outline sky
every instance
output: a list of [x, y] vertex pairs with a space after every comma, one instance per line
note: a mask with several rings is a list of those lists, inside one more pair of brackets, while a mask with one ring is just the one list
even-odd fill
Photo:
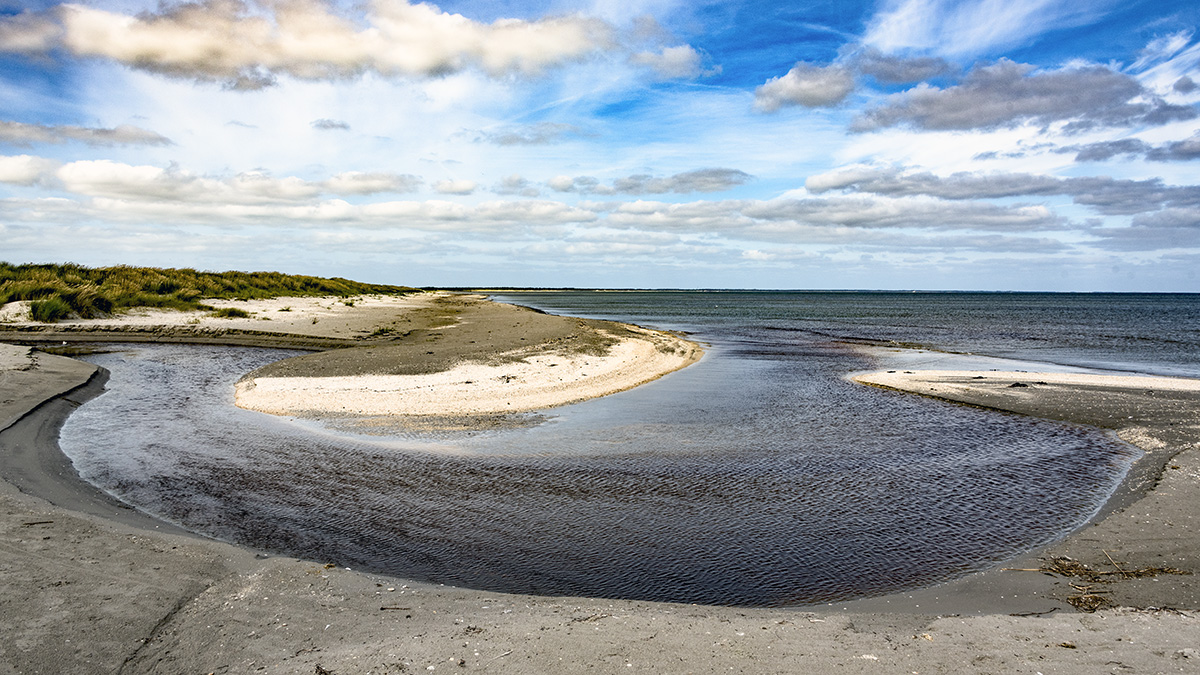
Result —
[[206, 0], [195, 2], [0, 0], [0, 261], [281, 271], [414, 286], [1001, 290], [1200, 292], [1200, 4], [1192, 0], [742, 0], [469, 0], [416, 4], [400, 0]]

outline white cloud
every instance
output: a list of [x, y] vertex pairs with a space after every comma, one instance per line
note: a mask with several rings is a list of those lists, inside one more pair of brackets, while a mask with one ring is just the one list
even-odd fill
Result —
[[666, 177], [657, 177], [647, 174], [639, 174], [615, 179], [611, 185], [602, 185], [597, 178], [589, 176], [557, 176], [547, 181], [547, 185], [555, 191], [602, 195], [627, 194], [663, 194], [667, 193], [684, 194], [696, 192], [715, 192], [728, 190], [748, 182], [753, 177], [739, 170], [726, 168], [706, 168], [676, 174]]
[[556, 176], [547, 181], [547, 185], [552, 189], [559, 192], [570, 192], [574, 190], [576, 179], [570, 176], [560, 175], [561, 176]]
[[1029, 123], [1045, 125], [1062, 121], [1070, 122], [1065, 131], [1076, 131], [1109, 126], [1159, 125], [1174, 121], [1193, 119], [1200, 113], [1192, 106], [1170, 104], [1150, 94], [1132, 77], [1103, 66], [1087, 65], [1040, 73], [1034, 66], [1001, 59], [994, 63], [975, 67], [960, 84], [943, 88], [923, 84], [908, 91], [890, 96], [885, 103], [862, 113], [851, 126], [852, 131], [871, 131], [890, 126], [905, 125], [926, 130], [975, 129], [989, 130]]
[[[1152, 41], [1147, 47], [1142, 56], [1129, 70], [1137, 74], [1138, 80], [1148, 89], [1162, 95], [1175, 96], [1195, 103], [1194, 89], [1188, 89], [1186, 83], [1181, 90], [1175, 87], [1182, 77], [1195, 76], [1200, 65], [1200, 42], [1188, 46], [1179, 44], [1183, 38], [1179, 33], [1160, 41]], [[1193, 34], [1189, 33], [1185, 36], [1190, 40]]]
[[807, 190], [818, 194], [834, 190], [845, 190], [896, 197], [928, 196], [946, 200], [973, 200], [1030, 197], [1067, 196], [1078, 204], [1092, 208], [1105, 215], [1128, 215], [1159, 211], [1165, 207], [1193, 207], [1200, 204], [1200, 185], [1166, 185], [1161, 179], [1133, 180], [1119, 180], [1104, 176], [1059, 177], [1021, 173], [958, 173], [946, 176], [882, 166], [856, 166], [810, 177], [806, 183]]
[[478, 186], [476, 182], [464, 179], [447, 179], [436, 182], [433, 186], [434, 190], [442, 194], [461, 195], [468, 195], [474, 192]]
[[540, 191], [528, 180], [518, 174], [513, 174], [504, 178], [493, 187], [492, 191], [498, 194], [505, 195], [517, 195], [527, 197], [535, 197], [539, 196]]
[[94, 128], [69, 125], [50, 125], [32, 124], [9, 121], [0, 121], [0, 142], [6, 142], [18, 145], [29, 145], [35, 143], [61, 143], [73, 140], [96, 146], [131, 145], [170, 145], [171, 141], [160, 134], [131, 125], [122, 125], [112, 128]]
[[693, 47], [686, 45], [664, 48], [658, 52], [640, 52], [630, 56], [630, 61], [634, 64], [652, 69], [660, 77], [666, 79], [693, 79], [705, 74], [702, 68], [702, 57]]
[[326, 118], [322, 118], [312, 121], [311, 126], [315, 129], [329, 131], [337, 130], [342, 131], [346, 131], [350, 130], [350, 126], [347, 122]]
[[786, 75], [770, 79], [755, 90], [755, 107], [764, 112], [774, 112], [785, 106], [796, 105], [807, 107], [826, 107], [835, 106], [845, 100], [854, 89], [854, 80], [852, 72], [846, 67], [836, 65], [818, 66], [799, 61]]
[[558, 142], [567, 134], [576, 133], [580, 131], [577, 127], [568, 124], [548, 122], [540, 122], [532, 125], [509, 126], [500, 129], [483, 132], [483, 139], [494, 144], [504, 146], [531, 145], [543, 145]]
[[61, 32], [59, 26], [45, 15], [26, 11], [20, 14], [6, 17], [0, 23], [0, 43], [4, 51], [22, 53], [35, 53], [47, 51], [54, 46]]
[[560, 16], [531, 21], [504, 18], [488, 24], [445, 12], [430, 4], [411, 4], [403, 0], [372, 0], [363, 27], [341, 16], [331, 4], [317, 0], [285, 0], [278, 2], [230, 0], [204, 0], [194, 3], [171, 6], [154, 13], [131, 15], [75, 4], [60, 5], [53, 14], [61, 26], [53, 27], [46, 16], [23, 15], [0, 22], [0, 34], [6, 52], [38, 53], [58, 46], [77, 56], [106, 58], [134, 67], [181, 77], [223, 81], [234, 88], [253, 89], [271, 85], [276, 73], [304, 79], [345, 78], [370, 70], [389, 76], [437, 76], [474, 67], [492, 75], [535, 74], [615, 47], [612, 27], [600, 20], [578, 16]]
[[892, 84], [911, 83], [951, 74], [955, 69], [950, 63], [938, 57], [905, 57], [885, 55], [875, 49], [865, 49], [853, 56], [852, 65], [861, 74], [870, 76], [883, 83]]
[[279, 179], [256, 173], [244, 173], [228, 179], [221, 179], [199, 176], [174, 168], [165, 169], [152, 166], [133, 166], [108, 160], [86, 160], [65, 164], [57, 170], [56, 177], [67, 191], [86, 196], [149, 201], [206, 202], [211, 203], [248, 204], [313, 198], [320, 193], [320, 187], [294, 177]]
[[367, 195], [379, 193], [406, 193], [416, 191], [421, 184], [421, 179], [411, 175], [401, 175], [379, 172], [372, 173], [364, 172], [344, 172], [334, 176], [322, 184], [328, 193], [351, 195]]
[[1129, 67], [1134, 71], [1142, 71], [1154, 64], [1158, 64], [1169, 60], [1177, 55], [1188, 46], [1193, 35], [1193, 31], [1180, 31], [1151, 40], [1142, 51], [1140, 58]]
[[30, 186], [44, 182], [49, 175], [60, 164], [55, 161], [27, 155], [19, 155], [15, 156], [0, 156], [0, 182], [19, 185]]
[[886, 53], [905, 51], [929, 52], [951, 56], [968, 56], [1015, 44], [1049, 31], [1086, 24], [1102, 14], [1115, 4], [1115, 0], [1095, 0], [1083, 3], [1065, 2], [1059, 0], [890, 0], [869, 23], [862, 43]]
[[310, 201], [322, 194], [361, 195], [414, 192], [422, 181], [416, 176], [385, 173], [343, 172], [321, 182], [306, 181], [297, 177], [276, 177], [260, 172], [246, 172], [230, 177], [199, 176], [175, 167], [164, 168], [144, 165], [134, 166], [108, 160], [83, 160], [60, 165], [38, 158], [27, 158], [19, 163], [26, 174], [13, 169], [13, 175], [26, 175], [35, 170], [42, 172], [37, 176], [26, 178], [25, 185], [54, 178], [57, 185], [69, 192], [84, 196], [146, 202], [166, 202], [244, 205]]

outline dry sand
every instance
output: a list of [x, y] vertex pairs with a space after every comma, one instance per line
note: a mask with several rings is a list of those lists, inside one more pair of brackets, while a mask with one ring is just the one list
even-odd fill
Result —
[[63, 320], [49, 325], [29, 320], [27, 302], [15, 302], [0, 306], [0, 327], [10, 330], [31, 329], [77, 333], [87, 331], [113, 332], [123, 329], [175, 328], [202, 331], [245, 331], [333, 338], [359, 338], [367, 336], [379, 326], [386, 323], [389, 315], [402, 316], [430, 307], [443, 293], [415, 293], [401, 296], [368, 295], [345, 298], [333, 297], [292, 297], [244, 300], [206, 299], [203, 303], [218, 309], [237, 309], [249, 313], [248, 317], [220, 318], [210, 311], [185, 311], [139, 308], [126, 313], [104, 318]]
[[[404, 673], [442, 671], [522, 673], [598, 672], [713, 673], [1135, 673], [1200, 672], [1200, 623], [1194, 576], [1109, 577], [1102, 583], [1043, 573], [998, 570], [922, 591], [836, 606], [798, 609], [748, 609], [499, 594], [404, 581], [290, 558], [264, 558], [238, 547], [182, 534], [104, 499], [67, 470], [39, 469], [29, 457], [57, 456], [57, 427], [72, 408], [102, 386], [89, 365], [18, 348], [0, 350], [0, 456], [17, 458], [21, 467], [0, 466], [0, 542], [3, 585], [0, 594], [0, 673]], [[1039, 375], [1015, 403], [1001, 377], [988, 373], [954, 395], [972, 405], [1012, 404], [1022, 411], [1116, 429], [1149, 450], [1113, 507], [1093, 524], [1051, 548], [1009, 566], [1033, 568], [1062, 551], [1102, 572], [1170, 565], [1194, 573], [1200, 548], [1200, 464], [1194, 391], [1106, 382], [1095, 387], [1052, 383]], [[1081, 587], [1113, 597], [1121, 607], [1080, 614], [1063, 601]], [[14, 487], [14, 472], [34, 472], [53, 485]], [[44, 403], [38, 398], [68, 392]]]
[[[109, 318], [63, 321], [50, 325], [15, 319], [0, 326], [0, 338], [40, 344], [68, 341], [178, 341], [330, 349], [270, 365], [249, 375], [237, 384], [236, 401], [242, 407], [278, 415], [399, 416], [454, 416], [456, 425], [465, 417], [530, 412], [624, 391], [694, 363], [703, 353], [699, 346], [678, 336], [618, 323], [548, 315], [527, 308], [485, 301], [482, 296], [438, 292], [399, 296], [360, 296], [352, 298], [279, 298], [267, 300], [205, 300], [216, 308], [234, 307], [250, 314], [247, 318], [217, 318], [212, 312], [140, 310]], [[15, 317], [27, 311], [27, 303], [11, 303], [0, 309], [0, 316]]]
[[700, 352], [693, 344], [671, 335], [631, 328], [604, 353], [575, 352], [569, 348], [549, 351], [535, 347], [520, 349], [491, 357], [498, 362], [465, 361], [445, 371], [421, 374], [300, 377], [247, 377], [236, 385], [236, 403], [240, 407], [278, 415], [432, 415], [447, 416], [530, 412], [624, 391], [694, 363]]

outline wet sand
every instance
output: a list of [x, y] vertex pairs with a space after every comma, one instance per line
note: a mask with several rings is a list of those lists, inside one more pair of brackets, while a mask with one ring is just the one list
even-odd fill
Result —
[[[995, 570], [931, 589], [834, 606], [769, 610], [511, 595], [423, 584], [288, 558], [263, 558], [242, 548], [180, 533], [111, 502], [69, 472], [39, 467], [37, 458], [57, 455], [57, 428], [77, 403], [98, 390], [93, 366], [0, 344], [0, 451], [18, 463], [0, 466], [0, 543], [5, 584], [0, 599], [0, 673], [120, 672], [125, 673], [394, 673], [437, 670], [503, 672], [851, 672], [990, 672], [1063, 673], [1200, 671], [1200, 624], [1195, 575], [1132, 576], [1136, 570], [1159, 567], [1195, 573], [1200, 550], [1196, 529], [1200, 516], [1200, 403], [1193, 392], [1141, 386], [1059, 384], [1008, 386], [1002, 379], [969, 380], [954, 400], [1108, 428], [1149, 451], [1104, 514], [1064, 541], [1005, 566], [1033, 570], [1064, 554], [1105, 574], [1103, 583], [1041, 572]], [[1111, 597], [1116, 607], [1081, 613], [1066, 601], [1082, 589]], [[41, 475], [45, 485], [17, 484], [20, 471]], [[912, 395], [881, 389], [880, 396]]]

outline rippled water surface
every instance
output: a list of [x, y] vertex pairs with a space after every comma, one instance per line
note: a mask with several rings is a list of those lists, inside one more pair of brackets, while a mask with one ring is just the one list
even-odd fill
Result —
[[556, 311], [626, 319], [693, 331], [713, 347], [701, 363], [630, 392], [549, 411], [549, 420], [535, 427], [471, 434], [370, 438], [327, 432], [313, 425], [241, 410], [232, 406], [232, 384], [242, 374], [289, 352], [190, 346], [143, 345], [90, 357], [112, 372], [109, 392], [82, 407], [64, 427], [61, 444], [85, 477], [139, 508], [213, 536], [275, 551], [432, 581], [503, 591], [749, 605], [805, 604], [883, 593], [932, 583], [984, 568], [1062, 535], [1092, 515], [1121, 479], [1136, 453], [1099, 431], [974, 409], [853, 385], [842, 376], [872, 364], [829, 336], [832, 328], [887, 336], [895, 327], [826, 318], [818, 331], [787, 293], [721, 306], [730, 296], [691, 295], [685, 308], [670, 294], [639, 298], [634, 309], [595, 294], [532, 295], [518, 300]]

